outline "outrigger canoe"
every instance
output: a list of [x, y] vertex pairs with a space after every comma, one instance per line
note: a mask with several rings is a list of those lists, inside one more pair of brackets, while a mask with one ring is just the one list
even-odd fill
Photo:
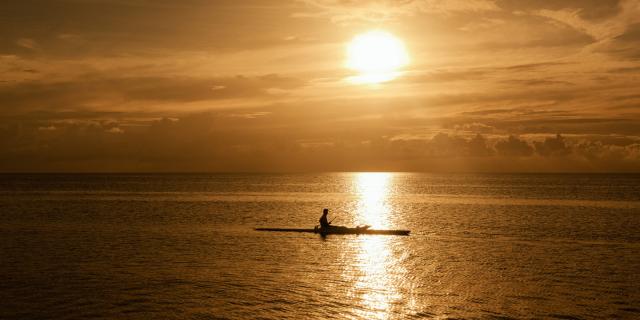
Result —
[[260, 231], [285, 232], [291, 232], [314, 233], [324, 235], [335, 234], [342, 235], [346, 234], [367, 235], [393, 235], [408, 236], [411, 230], [391, 230], [369, 229], [369, 226], [358, 227], [352, 228], [346, 227], [342, 227], [320, 228], [316, 226], [316, 227], [312, 229], [286, 228], [256, 228], [253, 230]]

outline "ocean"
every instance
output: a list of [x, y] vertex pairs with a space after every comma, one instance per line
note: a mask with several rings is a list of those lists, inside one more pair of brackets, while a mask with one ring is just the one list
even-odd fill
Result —
[[[407, 173], [322, 173], [310, 174], [0, 174], [0, 319], [367, 319], [470, 318], [493, 319], [548, 318], [557, 319], [640, 318], [640, 174], [429, 174]], [[412, 230], [410, 236], [327, 235], [253, 231], [255, 227], [313, 228], [325, 207], [333, 224], [352, 226], [366, 223], [376, 228]]]

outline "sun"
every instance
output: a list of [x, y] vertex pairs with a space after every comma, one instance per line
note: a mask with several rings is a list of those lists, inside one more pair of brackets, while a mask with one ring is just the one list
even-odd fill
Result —
[[349, 43], [347, 47], [347, 54], [346, 67], [359, 72], [360, 74], [349, 79], [356, 83], [378, 83], [388, 81], [397, 77], [401, 68], [407, 65], [409, 61], [409, 57], [403, 42], [398, 38], [388, 32], [380, 30], [374, 30], [354, 37]]

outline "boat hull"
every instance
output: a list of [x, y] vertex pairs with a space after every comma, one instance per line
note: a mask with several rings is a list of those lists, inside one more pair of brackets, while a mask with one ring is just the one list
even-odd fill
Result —
[[338, 227], [327, 229], [318, 228], [312, 229], [284, 228], [255, 228], [256, 231], [286, 232], [314, 233], [324, 235], [328, 235], [332, 234], [339, 235], [353, 234], [358, 235], [393, 235], [408, 236], [411, 230], [383, 230], [363, 228], [356, 228]]

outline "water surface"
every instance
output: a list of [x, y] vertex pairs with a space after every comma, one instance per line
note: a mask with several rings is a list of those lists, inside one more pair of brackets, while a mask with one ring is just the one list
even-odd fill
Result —
[[[640, 175], [511, 175], [339, 173], [333, 174], [220, 174], [150, 175], [146, 174], [36, 175], [0, 175], [0, 319], [49, 318], [203, 319], [242, 318], [282, 319], [319, 318], [387, 319], [392, 318], [640, 318]], [[329, 236], [324, 239], [314, 234], [255, 232], [252, 227], [314, 227], [324, 207], [330, 208], [337, 225], [369, 224], [379, 228], [412, 229], [410, 237], [358, 236]]]

